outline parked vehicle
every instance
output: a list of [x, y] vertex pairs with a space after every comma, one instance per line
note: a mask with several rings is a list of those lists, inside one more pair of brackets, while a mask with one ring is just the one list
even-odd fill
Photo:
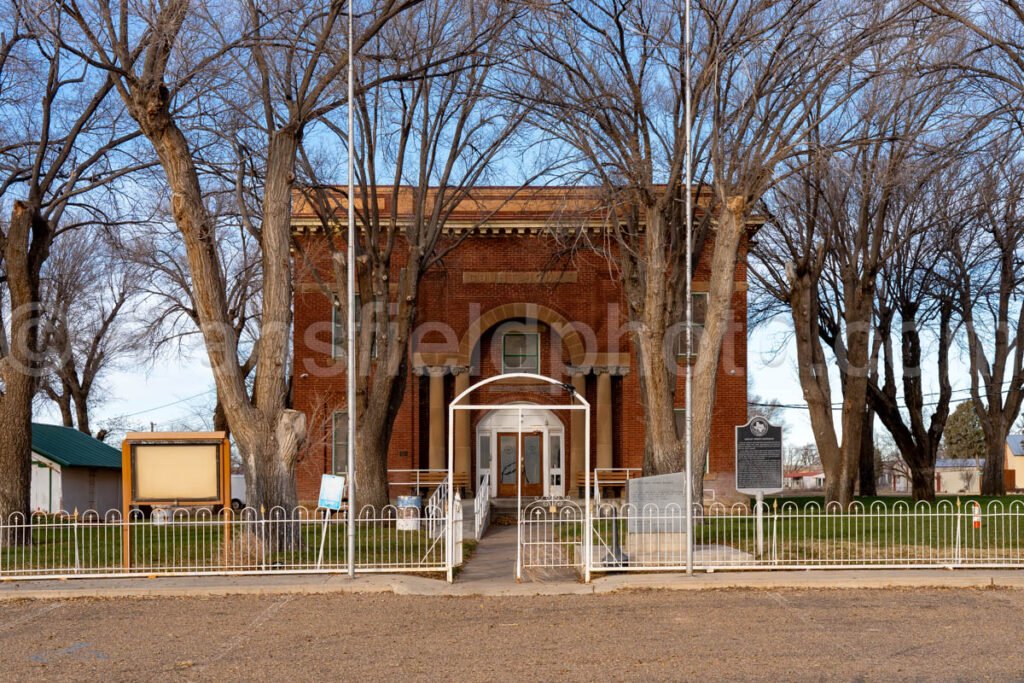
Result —
[[231, 508], [236, 511], [240, 510], [246, 506], [247, 493], [245, 477], [244, 474], [231, 474]]

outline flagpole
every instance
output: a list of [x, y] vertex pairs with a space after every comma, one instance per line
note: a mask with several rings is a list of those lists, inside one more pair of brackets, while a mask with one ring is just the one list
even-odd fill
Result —
[[691, 122], [692, 100], [691, 73], [691, 11], [690, 0], [685, 0], [684, 20], [685, 102], [685, 165], [686, 285], [686, 326], [687, 348], [685, 389], [685, 467], [687, 475], [686, 496], [686, 574], [693, 574], [694, 534], [693, 498], [692, 415], [692, 368], [693, 348], [692, 319], [692, 261], [693, 253], [692, 230], [692, 141]]
[[346, 330], [347, 348], [347, 470], [348, 478], [347, 561], [349, 578], [355, 578], [355, 474], [356, 418], [355, 389], [357, 365], [355, 355], [355, 247], [356, 233], [354, 221], [354, 124], [353, 103], [354, 99], [353, 40], [353, 0], [349, 0], [348, 5], [348, 138], [347, 251], [347, 326]]

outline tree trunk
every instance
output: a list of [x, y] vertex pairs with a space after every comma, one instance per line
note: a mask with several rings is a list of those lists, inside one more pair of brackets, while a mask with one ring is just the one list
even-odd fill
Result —
[[370, 392], [357, 421], [356, 455], [357, 487], [356, 495], [359, 508], [369, 505], [379, 510], [391, 502], [387, 476], [387, 455], [394, 421], [399, 411], [407, 382], [408, 369], [404, 362], [401, 371], [393, 376], [382, 377], [374, 375], [375, 387]]
[[644, 206], [647, 226], [643, 241], [643, 254], [635, 278], [626, 278], [627, 286], [632, 285], [628, 294], [633, 325], [633, 337], [639, 370], [639, 384], [642, 404], [644, 409], [645, 447], [643, 469], [644, 475], [658, 475], [683, 471], [684, 464], [684, 449], [675, 428], [674, 409], [675, 374], [671, 372], [667, 362], [671, 350], [666, 348], [666, 333], [671, 323], [672, 293], [667, 275], [668, 270], [665, 216], [655, 203]]
[[356, 470], [358, 474], [356, 485], [357, 512], [365, 506], [372, 506], [377, 512], [390, 503], [387, 476], [387, 455], [390, 438], [390, 424], [385, 427], [380, 419], [367, 420], [365, 413], [357, 430]]
[[877, 480], [875, 468], [874, 425], [874, 412], [870, 409], [865, 411], [863, 423], [859, 463], [859, 492], [861, 496], [877, 496]]
[[746, 227], [747, 205], [743, 197], [730, 197], [725, 201], [714, 237], [709, 287], [708, 304], [704, 329], [700, 341], [693, 373], [693, 431], [692, 442], [694, 475], [692, 480], [694, 500], [702, 501], [704, 472], [709, 454], [711, 427], [717, 387], [717, 378], [723, 341], [731, 328], [734, 316], [733, 303], [737, 257], [740, 242]]
[[70, 428], [74, 428], [74, 417], [69, 393], [65, 390], [62, 394], [56, 396], [55, 401], [57, 404], [61, 415], [62, 425]]
[[[4, 359], [4, 372], [5, 392], [0, 402], [0, 432], [3, 436], [0, 451], [0, 471], [3, 475], [0, 479], [0, 523], [6, 524], [13, 515], [27, 523], [30, 512], [31, 452], [32, 441], [31, 432], [33, 381], [31, 377], [10, 366], [8, 359]], [[0, 535], [0, 546], [30, 542], [29, 536], [16, 534]]]
[[75, 408], [77, 423], [77, 429], [83, 433], [91, 435], [90, 423], [88, 409], [88, 401], [84, 394], [75, 397]]
[[223, 431], [226, 436], [230, 436], [230, 427], [228, 423], [227, 418], [222, 401], [220, 399], [218, 394], [217, 400], [214, 408], [212, 420], [213, 428], [214, 431]]
[[[272, 136], [268, 157], [261, 238], [264, 289], [260, 333], [260, 353], [256, 369], [254, 396], [250, 399], [238, 356], [238, 340], [227, 316], [228, 307], [216, 246], [216, 225], [207, 211], [197, 169], [187, 141], [169, 113], [169, 93], [162, 83], [144, 80], [135, 86], [126, 104], [157, 153], [171, 191], [171, 212], [184, 241], [192, 278], [197, 314], [219, 397], [248, 471], [251, 505], [267, 515], [274, 509], [291, 514], [297, 505], [295, 463], [299, 444], [305, 436], [305, 425], [296, 412], [286, 409], [287, 389], [286, 374], [291, 315], [290, 205], [298, 131], [289, 128], [280, 130]], [[300, 540], [291, 526], [278, 532], [279, 541], [289, 544]]]
[[235, 431], [235, 440], [247, 473], [247, 482], [251, 482], [253, 489], [247, 492], [247, 497], [261, 517], [276, 522], [267, 536], [267, 540], [275, 545], [269, 551], [284, 550], [301, 547], [302, 540], [295, 513], [297, 497], [295, 469], [299, 447], [305, 437], [305, 414], [298, 411], [284, 410], [278, 419], [275, 428], [270, 420], [247, 422], [244, 427]]
[[935, 498], [935, 477], [934, 466], [927, 466], [923, 467], [914, 467], [910, 468], [911, 478], [912, 494], [915, 501], [933, 501]]
[[648, 330], [658, 327], [658, 322], [645, 315], [640, 328], [634, 336], [640, 372], [639, 382], [644, 413], [645, 439], [645, 456], [643, 464], [643, 474], [647, 476], [681, 472], [685, 465], [684, 443], [679, 439], [676, 431], [674, 409], [674, 378], [665, 362], [665, 335], [649, 334]]
[[804, 398], [807, 404], [812, 429], [825, 477], [825, 498], [827, 502], [841, 501], [840, 474], [843, 458], [836, 431], [831, 404], [831, 389], [828, 365], [826, 361], [820, 335], [817, 269], [814, 265], [794, 266], [790, 278], [789, 304], [794, 326], [794, 337], [796, 342], [798, 374]]
[[[399, 277], [394, 297], [395, 317], [379, 319], [392, 309], [390, 288], [383, 266], [368, 279], [373, 281], [368, 287], [374, 291], [374, 306], [364, 306], [361, 332], [357, 340], [357, 410], [350, 412], [350, 419], [357, 415], [356, 464], [358, 476], [356, 497], [359, 508], [369, 504], [379, 510], [390, 503], [387, 475], [387, 454], [394, 422], [401, 407], [408, 380], [408, 343], [418, 310], [417, 304], [418, 288], [422, 274], [418, 250], [412, 251]], [[369, 371], [362, 370], [370, 366], [374, 336], [377, 343], [376, 367]]]
[[981, 494], [986, 495], [1001, 496], [1006, 494], [1004, 473], [1005, 461], [1005, 443], [1008, 430], [1002, 430], [1001, 439], [986, 439], [986, 458], [984, 466], [981, 487]]
[[[32, 404], [40, 361], [38, 350], [39, 274], [52, 237], [52, 229], [40, 215], [38, 207], [17, 200], [14, 205], [3, 253], [11, 309], [9, 319], [10, 335], [8, 353], [0, 362], [0, 376], [3, 380], [3, 393], [0, 397], [0, 474], [0, 523], [5, 523], [15, 514], [27, 523], [30, 512]], [[0, 546], [31, 542], [30, 534], [13, 533], [0, 536]]]

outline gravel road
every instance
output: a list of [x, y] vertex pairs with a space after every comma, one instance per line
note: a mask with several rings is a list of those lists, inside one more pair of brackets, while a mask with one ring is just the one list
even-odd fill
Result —
[[635, 592], [609, 595], [508, 598], [402, 597], [391, 594], [43, 601], [0, 602], [0, 679], [9, 680], [137, 681], [142, 680], [335, 681], [654, 680], [1024, 680], [1024, 591], [1004, 589], [890, 590]]

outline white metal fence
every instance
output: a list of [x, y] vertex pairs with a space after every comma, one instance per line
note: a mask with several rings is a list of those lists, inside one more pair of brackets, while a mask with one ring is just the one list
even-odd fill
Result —
[[[291, 511], [276, 507], [263, 515], [250, 507], [235, 513], [228, 508], [215, 514], [206, 509], [179, 509], [155, 512], [148, 519], [136, 510], [125, 520], [116, 510], [102, 515], [90, 510], [82, 514], [15, 515], [0, 526], [0, 579], [217, 574], [337, 572], [347, 569], [348, 550], [346, 513], [299, 507]], [[356, 572], [446, 572], [456, 555], [448, 552], [449, 510], [428, 504], [425, 508], [363, 507], [356, 517], [354, 556]]]
[[[815, 503], [754, 506], [712, 504], [705, 509], [695, 505], [694, 570], [752, 569], [1024, 567], [1024, 502], [993, 501], [983, 504], [942, 500], [936, 504], [876, 501], [866, 506], [856, 502], [844, 511], [837, 504], [824, 507]], [[664, 508], [602, 505], [595, 508], [591, 521], [591, 568], [596, 571], [657, 571], [686, 569], [685, 515], [677, 505]]]
[[524, 569], [561, 567], [581, 569], [584, 565], [583, 530], [585, 522], [584, 511], [576, 502], [563, 498], [548, 498], [533, 501], [524, 506], [519, 518], [517, 564], [516, 578], [521, 580]]
[[[248, 508], [238, 512], [182, 508], [145, 517], [137, 511], [124, 521], [119, 512], [14, 516], [0, 526], [0, 579], [166, 575], [340, 572], [348, 566], [346, 514], [303, 508], [287, 511], [277, 508], [264, 515]], [[695, 507], [692, 568], [705, 571], [767, 569], [1024, 567], [1024, 501], [942, 501], [935, 504], [879, 501], [847, 508], [806, 503]], [[583, 572], [686, 570], [685, 516], [679, 506], [636, 508], [630, 505], [603, 504], [588, 510], [569, 499], [541, 499], [525, 505], [518, 527], [517, 576], [526, 568], [572, 567]], [[447, 487], [439, 487], [422, 511], [415, 508], [362, 508], [356, 519], [354, 558], [357, 572], [449, 572], [460, 559], [460, 508], [458, 497], [449, 506]], [[477, 509], [477, 525], [487, 518], [489, 503]]]

